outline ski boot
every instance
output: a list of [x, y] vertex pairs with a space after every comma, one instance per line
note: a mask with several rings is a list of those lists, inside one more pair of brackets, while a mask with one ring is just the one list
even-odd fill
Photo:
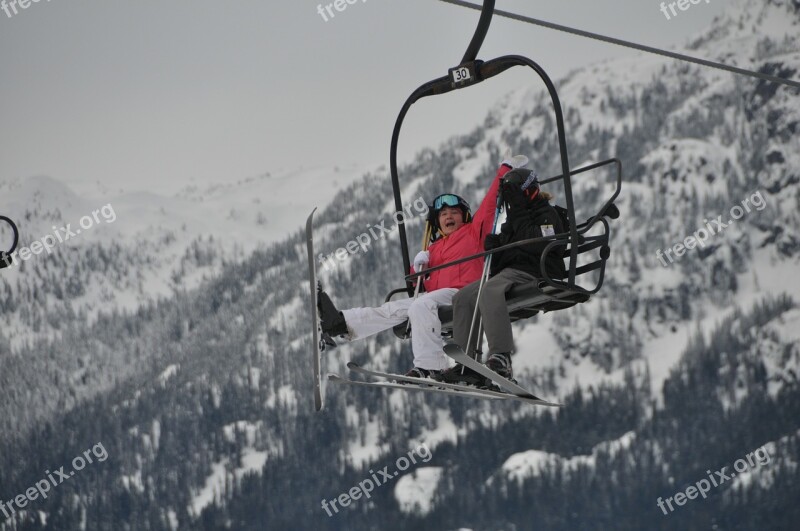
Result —
[[498, 353], [494, 354], [491, 354], [485, 365], [488, 368], [499, 375], [515, 383], [517, 382], [513, 378], [513, 372], [512, 368], [511, 357], [509, 353]]
[[345, 319], [341, 311], [337, 309], [327, 294], [320, 289], [318, 292], [317, 302], [323, 339], [328, 346], [335, 346], [336, 344], [331, 336], [343, 336], [349, 333]]
[[443, 372], [439, 370], [425, 369], [417, 367], [413, 367], [413, 368], [406, 372], [405, 375], [407, 377], [422, 378], [429, 378], [438, 381], [438, 376]]
[[475, 371], [459, 363], [452, 367], [442, 371], [437, 375], [433, 377], [437, 380], [441, 382], [457, 384], [461, 383], [478, 387], [484, 387], [486, 383], [486, 378]]

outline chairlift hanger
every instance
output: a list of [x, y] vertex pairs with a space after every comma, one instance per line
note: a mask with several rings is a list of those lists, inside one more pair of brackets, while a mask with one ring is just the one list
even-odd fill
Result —
[[[568, 231], [559, 235], [516, 243], [426, 270], [425, 275], [438, 268], [446, 268], [470, 259], [476, 259], [507, 248], [541, 240], [551, 241], [543, 253], [542, 259], [556, 247], [564, 247], [569, 262], [566, 279], [552, 279], [547, 276], [538, 282], [538, 290], [543, 293], [535, 297], [530, 296], [534, 289], [515, 289], [508, 293], [509, 309], [519, 307], [518, 318], [527, 317], [539, 312], [565, 308], [588, 300], [602, 285], [605, 264], [610, 252], [608, 245], [609, 231], [607, 219], [616, 217], [620, 214], [613, 202], [621, 191], [621, 162], [615, 158], [592, 164], [574, 171], [570, 169], [563, 113], [556, 89], [551, 79], [539, 64], [521, 55], [508, 55], [486, 61], [478, 60], [477, 56], [487, 33], [494, 13], [495, 0], [484, 0], [477, 28], [460, 63], [449, 70], [447, 75], [423, 84], [412, 93], [402, 107], [394, 127], [391, 144], [390, 167], [395, 206], [399, 212], [403, 207], [397, 163], [397, 151], [400, 132], [405, 118], [412, 105], [422, 98], [442, 94], [472, 86], [504, 72], [514, 66], [530, 67], [543, 81], [549, 93], [555, 114], [562, 174], [543, 181], [544, 183], [562, 180], [568, 216]], [[596, 214], [585, 223], [577, 225], [572, 189], [572, 176], [610, 164], [616, 164], [617, 175], [615, 191]], [[404, 275], [411, 269], [407, 236], [404, 223], [399, 223], [399, 231]], [[576, 276], [599, 269], [599, 281], [593, 289], [587, 289], [576, 284]], [[582, 254], [600, 248], [600, 257], [597, 261], [578, 267], [578, 257]], [[413, 281], [419, 274], [405, 276], [406, 287], [391, 291], [386, 300], [401, 292], [413, 293]], [[443, 308], [440, 313], [445, 331], [451, 323], [451, 308]], [[604, 233], [594, 236], [583, 236], [599, 222]]]

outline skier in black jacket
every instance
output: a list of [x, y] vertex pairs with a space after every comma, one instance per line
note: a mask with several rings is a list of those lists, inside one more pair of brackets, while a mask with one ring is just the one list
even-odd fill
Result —
[[[513, 377], [511, 355], [515, 351], [510, 318], [505, 301], [505, 293], [517, 285], [535, 281], [541, 277], [540, 260], [548, 241], [543, 241], [501, 251], [492, 255], [491, 278], [485, 282], [478, 305], [479, 315], [483, 315], [483, 327], [487, 336], [489, 357], [485, 365], [495, 372], [509, 379]], [[540, 190], [539, 183], [535, 173], [526, 169], [519, 169], [509, 172], [504, 178], [501, 193], [506, 206], [507, 217], [501, 228], [500, 234], [486, 236], [485, 250], [491, 250], [507, 244], [528, 239], [552, 236], [565, 231], [561, 218], [549, 202], [553, 196]], [[453, 299], [453, 341], [466, 351], [469, 334], [477, 299], [480, 281], [476, 281], [460, 290]], [[472, 370], [458, 364], [438, 375], [440, 380], [451, 382], [464, 382], [475, 385], [483, 385], [487, 379]], [[563, 247], [557, 247], [547, 255], [545, 267], [550, 278], [561, 279], [566, 275], [563, 259]]]

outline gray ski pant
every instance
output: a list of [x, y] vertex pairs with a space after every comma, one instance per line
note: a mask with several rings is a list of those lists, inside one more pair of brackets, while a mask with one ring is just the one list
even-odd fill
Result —
[[[516, 285], [527, 283], [536, 280], [534, 276], [526, 272], [511, 268], [505, 268], [485, 282], [478, 307], [478, 317], [484, 316], [482, 321], [488, 344], [488, 353], [511, 353], [515, 351], [510, 317], [507, 310], [505, 294]], [[453, 341], [466, 351], [470, 328], [476, 303], [480, 281], [477, 281], [460, 289], [453, 299]], [[473, 335], [477, 337], [477, 324]], [[473, 346], [478, 338], [473, 336]]]

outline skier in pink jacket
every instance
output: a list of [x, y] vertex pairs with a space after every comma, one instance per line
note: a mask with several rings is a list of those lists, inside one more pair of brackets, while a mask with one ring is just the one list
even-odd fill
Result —
[[[321, 292], [318, 301], [323, 332], [333, 336], [341, 336], [349, 340], [365, 338], [391, 328], [408, 320], [411, 324], [414, 367], [407, 372], [407, 376], [434, 378], [443, 370], [450, 366], [449, 359], [444, 353], [438, 307], [452, 304], [453, 296], [463, 287], [479, 280], [483, 270], [483, 259], [476, 259], [435, 271], [423, 279], [424, 292], [413, 298], [390, 301], [374, 308], [356, 308], [339, 311], [325, 292]], [[435, 198], [430, 208], [429, 221], [433, 227], [432, 242], [426, 251], [419, 252], [414, 259], [412, 272], [434, 267], [471, 255], [484, 252], [484, 239], [492, 230], [499, 184], [506, 173], [512, 169], [526, 166], [528, 157], [518, 156], [503, 161], [473, 217], [468, 202], [454, 194], [444, 194]]]

